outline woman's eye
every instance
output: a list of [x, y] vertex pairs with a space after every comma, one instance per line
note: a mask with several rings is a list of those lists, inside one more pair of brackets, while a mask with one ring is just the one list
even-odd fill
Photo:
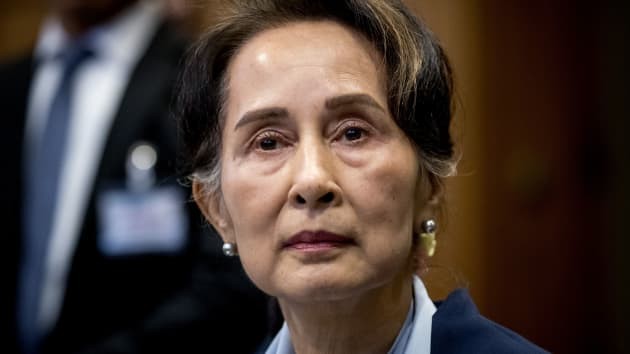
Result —
[[253, 144], [253, 148], [260, 151], [271, 151], [275, 150], [280, 149], [286, 146], [286, 141], [280, 133], [272, 131], [267, 131], [258, 135], [255, 139]]
[[347, 128], [344, 132], [344, 137], [349, 141], [353, 141], [358, 140], [362, 138], [364, 133], [362, 129], [355, 127], [349, 127], [351, 128]]
[[369, 136], [371, 131], [370, 127], [366, 124], [361, 122], [355, 121], [346, 121], [339, 125], [335, 134], [336, 140], [342, 143], [351, 144], [357, 144], [365, 142]]
[[260, 149], [265, 151], [272, 150], [276, 149], [278, 145], [278, 141], [276, 139], [270, 138], [264, 138], [260, 140], [258, 144]]

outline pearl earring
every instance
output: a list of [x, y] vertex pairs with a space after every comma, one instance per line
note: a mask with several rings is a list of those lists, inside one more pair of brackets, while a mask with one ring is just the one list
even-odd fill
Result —
[[222, 247], [222, 250], [225, 256], [232, 257], [238, 255], [237, 247], [235, 243], [225, 242]]

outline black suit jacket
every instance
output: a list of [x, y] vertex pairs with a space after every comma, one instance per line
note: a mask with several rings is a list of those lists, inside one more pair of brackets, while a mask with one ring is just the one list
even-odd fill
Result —
[[[98, 222], [95, 201], [102, 191], [125, 180], [125, 164], [130, 146], [140, 140], [151, 142], [158, 149], [157, 180], [158, 185], [175, 184], [176, 136], [175, 121], [168, 116], [173, 86], [184, 43], [167, 24], [160, 29], [132, 74], [108, 137], [71, 265], [67, 286], [59, 320], [44, 342], [43, 353], [99, 352], [106, 353], [180, 353], [207, 352], [246, 353], [253, 351], [266, 332], [266, 299], [246, 278], [238, 261], [227, 259], [221, 254], [218, 237], [202, 227], [203, 223], [192, 202], [187, 205], [191, 231], [184, 251], [173, 253], [152, 253], [113, 257], [102, 254], [97, 246]], [[0, 132], [1, 184], [4, 188], [2, 210], [3, 247], [0, 334], [0, 352], [7, 353], [17, 352], [15, 321], [15, 305], [22, 233], [21, 218], [23, 187], [22, 176], [24, 127], [28, 94], [35, 64], [30, 56], [0, 67], [0, 97], [3, 127]]]

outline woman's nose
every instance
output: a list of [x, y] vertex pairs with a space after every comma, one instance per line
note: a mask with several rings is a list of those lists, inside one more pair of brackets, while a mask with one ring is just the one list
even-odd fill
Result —
[[289, 192], [289, 200], [295, 207], [302, 208], [323, 208], [337, 205], [341, 199], [341, 190], [336, 182], [332, 157], [324, 146], [314, 146], [310, 145], [300, 150], [296, 159], [294, 169], [294, 179], [293, 184]]

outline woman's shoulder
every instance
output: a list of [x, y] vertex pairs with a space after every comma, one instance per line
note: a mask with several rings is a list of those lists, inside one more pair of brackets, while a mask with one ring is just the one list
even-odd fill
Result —
[[548, 353], [516, 333], [482, 316], [478, 311], [468, 293], [465, 289], [456, 289], [445, 300], [436, 303], [437, 311], [433, 316], [431, 335], [431, 352], [436, 353], [502, 353], [525, 354]]

